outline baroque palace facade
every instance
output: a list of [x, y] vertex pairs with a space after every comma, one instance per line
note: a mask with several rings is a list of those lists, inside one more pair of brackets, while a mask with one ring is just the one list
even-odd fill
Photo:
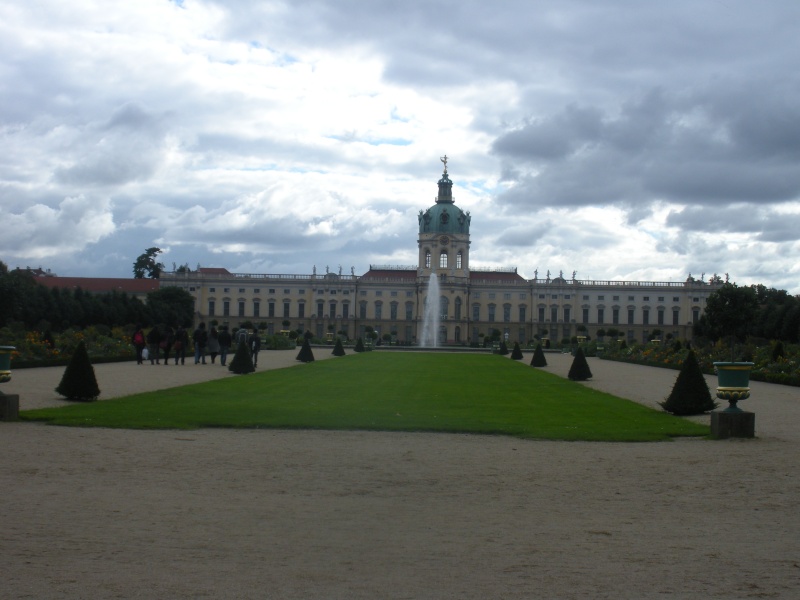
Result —
[[218, 267], [162, 273], [160, 286], [179, 286], [195, 296], [195, 321], [216, 322], [233, 328], [246, 321], [265, 326], [267, 335], [289, 329], [307, 331], [322, 339], [329, 333], [344, 332], [349, 338], [363, 337], [369, 325], [381, 336], [388, 333], [400, 342], [416, 344], [421, 338], [429, 278], [438, 277], [440, 301], [439, 344], [469, 345], [498, 330], [509, 341], [525, 345], [537, 335], [555, 341], [579, 335], [596, 337], [599, 330], [617, 329], [628, 340], [646, 341], [655, 329], [679, 339], [691, 339], [693, 323], [699, 319], [709, 295], [719, 287], [717, 283], [688, 278], [685, 282], [590, 281], [555, 277], [524, 279], [515, 268], [487, 269], [470, 267], [470, 214], [455, 205], [445, 156], [435, 205], [419, 213], [418, 266], [372, 266], [364, 275], [333, 273], [302, 275], [240, 274]]

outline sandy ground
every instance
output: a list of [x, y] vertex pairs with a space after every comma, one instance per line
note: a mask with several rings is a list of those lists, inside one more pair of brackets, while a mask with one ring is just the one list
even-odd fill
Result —
[[[63, 428], [30, 423], [0, 423], [0, 560], [0, 598], [481, 598], [799, 598], [800, 589], [800, 391], [756, 382], [744, 407], [755, 412], [757, 439], [716, 441], [690, 439], [660, 443], [623, 444], [531, 441], [495, 436], [345, 432], [202, 430], [187, 432]], [[220, 365], [140, 366], [130, 363], [95, 367], [103, 398], [230, 375]], [[669, 393], [677, 372], [589, 359], [594, 378], [586, 384], [652, 406]], [[21, 409], [64, 403], [53, 392], [64, 368], [15, 371], [2, 391], [21, 394]], [[294, 352], [262, 353], [261, 369], [297, 365]], [[548, 370], [565, 376], [572, 358], [548, 354]], [[316, 351], [317, 360], [329, 357], [327, 351]]]

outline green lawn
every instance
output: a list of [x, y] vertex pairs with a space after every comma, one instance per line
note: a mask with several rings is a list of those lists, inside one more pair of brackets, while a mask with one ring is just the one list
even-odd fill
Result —
[[336, 429], [346, 430], [417, 431], [501, 434], [537, 439], [612, 441], [655, 441], [677, 436], [707, 436], [710, 428], [585, 387], [542, 370], [496, 355], [370, 352], [329, 360], [106, 401], [21, 412], [21, 418], [63, 425], [126, 428], [163, 428], [186, 429], [206, 427]]

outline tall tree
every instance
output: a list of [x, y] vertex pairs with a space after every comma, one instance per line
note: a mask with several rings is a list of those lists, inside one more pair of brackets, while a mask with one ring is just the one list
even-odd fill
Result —
[[158, 279], [161, 273], [164, 269], [164, 264], [157, 261], [157, 255], [163, 252], [159, 247], [152, 247], [147, 249], [144, 253], [139, 256], [133, 264], [133, 268], [134, 278], [145, 278], [145, 276], [151, 278]]
[[701, 317], [700, 332], [715, 341], [721, 337], [729, 337], [742, 340], [750, 333], [759, 311], [758, 295], [755, 289], [751, 287], [739, 287], [734, 283], [726, 283], [707, 298], [705, 314]]
[[171, 286], [163, 287], [156, 291], [148, 293], [147, 308], [150, 315], [149, 323], [154, 324], [164, 323], [171, 325], [181, 325], [186, 327], [192, 325], [194, 312], [194, 297], [187, 291], [181, 288]]

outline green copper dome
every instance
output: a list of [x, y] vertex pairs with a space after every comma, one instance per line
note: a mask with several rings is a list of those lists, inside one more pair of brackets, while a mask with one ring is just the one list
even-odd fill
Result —
[[452, 182], [447, 174], [446, 161], [445, 169], [441, 178], [438, 182], [439, 193], [435, 205], [426, 210], [419, 213], [419, 233], [435, 233], [468, 234], [471, 216], [455, 206], [452, 195]]

